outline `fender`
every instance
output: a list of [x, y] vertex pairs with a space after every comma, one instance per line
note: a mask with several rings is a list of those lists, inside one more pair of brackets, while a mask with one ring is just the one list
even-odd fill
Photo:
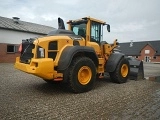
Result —
[[63, 51], [60, 57], [58, 64], [58, 68], [57, 70], [59, 71], [63, 71], [67, 69], [71, 63], [71, 62], [73, 59], [74, 55], [76, 55], [78, 53], [82, 53], [92, 59], [96, 66], [98, 66], [98, 58], [96, 54], [94, 49], [92, 47], [82, 46], [67, 46]]
[[105, 66], [106, 70], [106, 72], [113, 72], [116, 68], [121, 58], [124, 57], [124, 54], [120, 53], [112, 53], [109, 58]]

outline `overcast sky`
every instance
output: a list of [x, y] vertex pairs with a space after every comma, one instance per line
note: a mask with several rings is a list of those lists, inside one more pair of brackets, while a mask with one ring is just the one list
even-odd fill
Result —
[[[104, 21], [111, 25], [111, 32], [108, 34], [106, 28], [104, 28], [105, 34], [103, 39], [110, 42], [117, 38], [119, 42], [130, 42], [130, 40], [137, 41], [160, 40], [160, 0], [0, 0], [0, 16], [11, 18], [15, 16], [20, 18], [20, 20], [25, 21], [51, 26], [57, 28], [57, 18], [62, 17], [66, 23], [70, 18], [71, 20], [81, 18], [86, 16], [90, 16]], [[67, 29], [67, 24], [66, 27]]]

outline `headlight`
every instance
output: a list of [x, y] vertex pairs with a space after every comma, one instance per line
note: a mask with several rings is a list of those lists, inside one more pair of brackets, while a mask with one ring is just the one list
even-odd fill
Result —
[[38, 45], [37, 54], [37, 58], [44, 58], [45, 56], [45, 49], [39, 46]]

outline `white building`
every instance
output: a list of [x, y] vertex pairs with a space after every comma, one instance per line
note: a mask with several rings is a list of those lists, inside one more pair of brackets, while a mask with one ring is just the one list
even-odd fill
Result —
[[43, 36], [47, 34], [55, 28], [43, 25], [33, 23], [22, 21], [17, 17], [13, 17], [12, 19], [3, 17], [0, 16], [0, 63], [3, 62], [14, 62], [16, 57], [19, 56], [18, 49], [19, 45], [22, 41], [24, 39], [35, 38], [33, 37]]

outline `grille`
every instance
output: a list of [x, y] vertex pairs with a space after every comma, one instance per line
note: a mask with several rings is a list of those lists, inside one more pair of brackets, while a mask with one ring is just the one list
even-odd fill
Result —
[[30, 64], [29, 63], [30, 59], [33, 58], [34, 54], [32, 53], [32, 49], [35, 48], [35, 45], [32, 43], [28, 41], [23, 41], [22, 44], [22, 49], [20, 58], [21, 62], [26, 63]]

